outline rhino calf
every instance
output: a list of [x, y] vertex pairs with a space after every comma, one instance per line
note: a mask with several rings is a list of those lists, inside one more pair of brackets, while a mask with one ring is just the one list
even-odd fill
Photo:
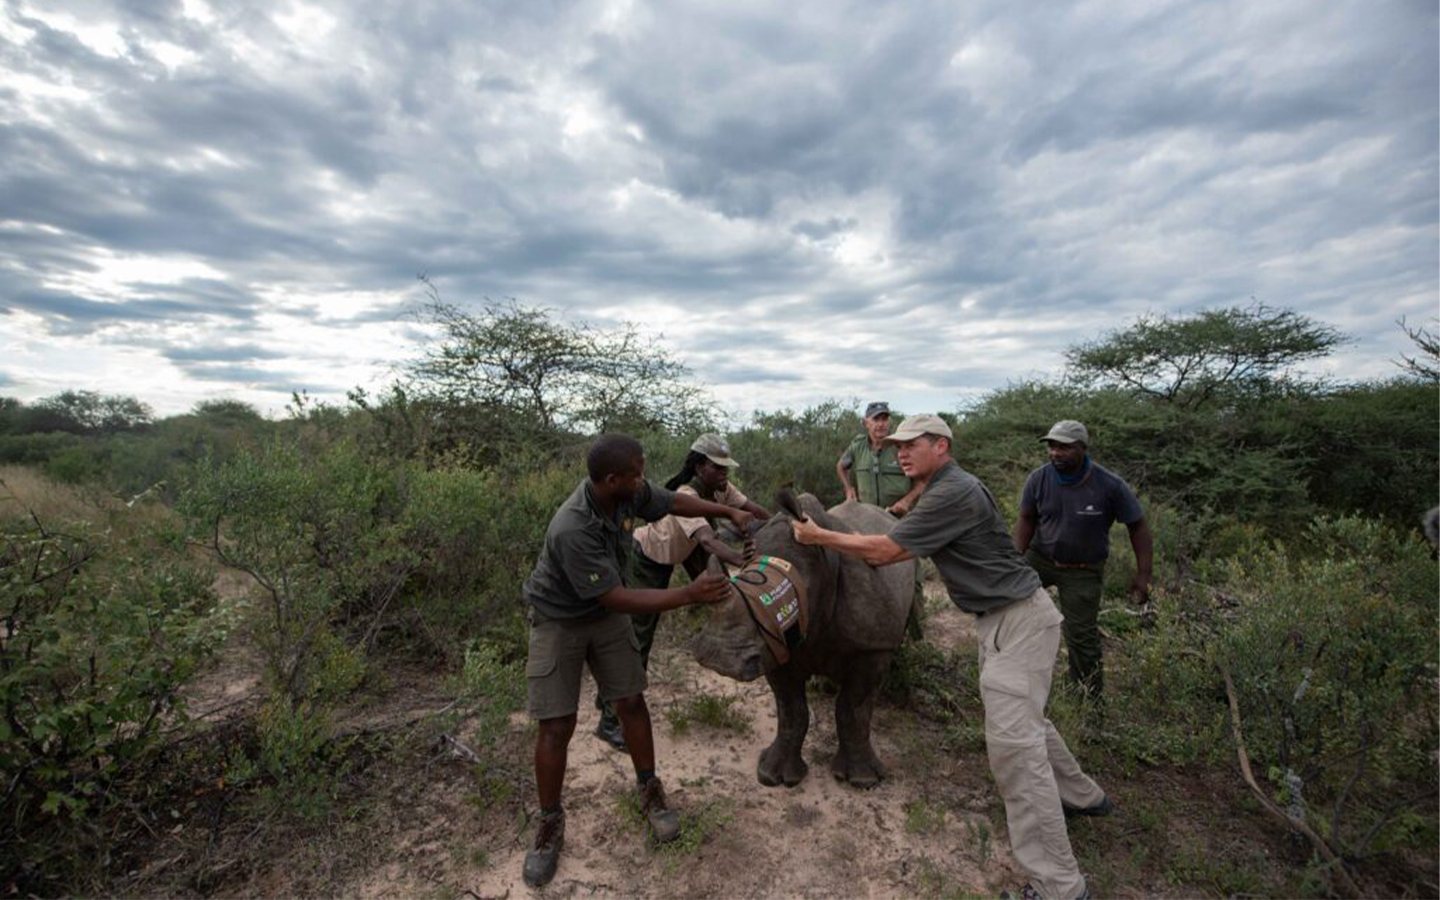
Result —
[[850, 500], [828, 511], [809, 493], [796, 498], [786, 490], [778, 500], [779, 512], [754, 535], [757, 552], [789, 561], [805, 587], [808, 610], [807, 635], [782, 665], [762, 637], [756, 622], [739, 596], [716, 606], [690, 647], [700, 665], [731, 678], [749, 682], [764, 674], [776, 700], [777, 733], [773, 742], [759, 755], [757, 779], [766, 786], [796, 786], [808, 773], [801, 753], [810, 721], [806, 685], [813, 674], [828, 677], [840, 686], [834, 706], [839, 747], [831, 766], [835, 777], [858, 787], [874, 787], [886, 773], [869, 740], [874, 699], [892, 656], [904, 638], [908, 612], [913, 601], [916, 562], [912, 560], [875, 569], [856, 558], [793, 541], [790, 518], [805, 515], [831, 530], [865, 534], [887, 534], [897, 520], [878, 507]]

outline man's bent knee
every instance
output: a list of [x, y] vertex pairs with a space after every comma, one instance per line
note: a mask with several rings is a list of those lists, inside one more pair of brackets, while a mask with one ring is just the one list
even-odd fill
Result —
[[558, 744], [562, 746], [568, 743], [575, 729], [577, 718], [576, 713], [566, 716], [556, 717], [540, 720], [538, 724], [537, 736], [538, 740], [550, 744]]
[[615, 700], [612, 703], [616, 715], [622, 719], [648, 712], [643, 693]]

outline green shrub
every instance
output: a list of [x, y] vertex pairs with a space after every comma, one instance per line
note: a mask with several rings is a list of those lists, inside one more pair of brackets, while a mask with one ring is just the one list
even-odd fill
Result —
[[5, 610], [0, 656], [0, 771], [5, 772], [6, 792], [0, 796], [0, 843], [6, 846], [0, 878], [27, 891], [94, 874], [73, 868], [107, 860], [116, 837], [137, 824], [130, 811], [167, 779], [159, 757], [169, 735], [183, 732], [187, 717], [181, 689], [226, 637], [230, 621], [208, 588], [209, 576], [148, 535], [127, 536], [115, 523], [103, 530], [83, 524], [10, 519], [0, 524], [0, 608]]

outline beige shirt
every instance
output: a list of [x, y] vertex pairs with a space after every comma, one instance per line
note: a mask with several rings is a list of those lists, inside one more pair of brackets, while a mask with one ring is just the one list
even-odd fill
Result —
[[[694, 537], [695, 533], [709, 524], [704, 517], [682, 517], [671, 514], [659, 520], [636, 529], [633, 534], [634, 539], [647, 558], [664, 565], [679, 565], [698, 547], [698, 541]], [[714, 496], [714, 502], [736, 508], [742, 508], [748, 501], [747, 497], [732, 484], [727, 484], [725, 492]], [[698, 496], [698, 492], [690, 485], [683, 485], [675, 492]]]

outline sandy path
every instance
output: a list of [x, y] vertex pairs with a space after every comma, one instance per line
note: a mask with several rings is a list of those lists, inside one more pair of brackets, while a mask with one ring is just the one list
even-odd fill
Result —
[[[594, 738], [593, 682], [587, 681], [566, 781], [567, 843], [555, 881], [541, 892], [526, 888], [520, 875], [529, 829], [508, 846], [492, 848], [484, 870], [460, 873], [457, 882], [479, 897], [562, 896], [884, 897], [989, 893], [1015, 880], [989, 808], [993, 786], [976, 778], [974, 761], [943, 758], [939, 769], [909, 766], [905, 713], [882, 709], [876, 714], [875, 745], [891, 776], [873, 791], [860, 791], [832, 779], [827, 766], [835, 750], [832, 697], [812, 693], [812, 727], [804, 750], [811, 774], [795, 789], [761, 787], [754, 775], [756, 756], [775, 734], [774, 701], [765, 683], [738, 684], [700, 668], [677, 648], [663, 647], [657, 656], [648, 697], [655, 723], [658, 768], [681, 815], [711, 821], [708, 840], [689, 852], [653, 849], [643, 831], [621, 812], [623, 792], [634, 789], [630, 759]], [[752, 723], [748, 735], [696, 725], [676, 735], [665, 718], [665, 710], [701, 693], [738, 697], [733, 707]], [[927, 633], [943, 643], [964, 638], [968, 623], [947, 604], [933, 606]], [[938, 781], [965, 778], [961, 804], [936, 799]], [[956, 796], [954, 782], [945, 785], [947, 798]]]

